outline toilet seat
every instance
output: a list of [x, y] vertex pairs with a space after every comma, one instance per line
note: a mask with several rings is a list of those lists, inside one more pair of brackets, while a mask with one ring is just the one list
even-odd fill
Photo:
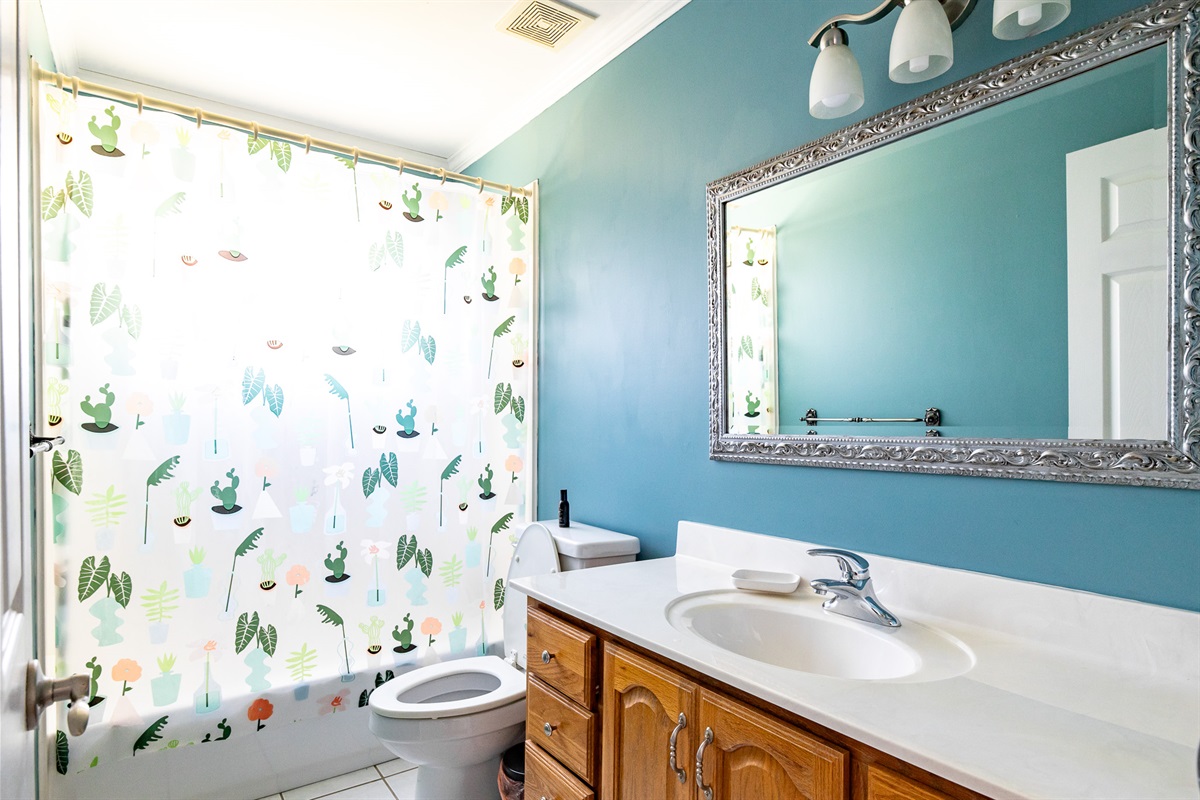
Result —
[[[523, 673], [496, 656], [482, 656], [443, 662], [414, 670], [384, 683], [371, 693], [369, 703], [371, 711], [385, 717], [397, 719], [431, 719], [469, 715], [500, 707], [523, 699], [526, 691], [526, 679]], [[435, 700], [440, 694], [479, 691], [475, 696], [441, 701]], [[432, 698], [429, 702], [400, 700], [406, 695], [418, 697], [423, 694]]]

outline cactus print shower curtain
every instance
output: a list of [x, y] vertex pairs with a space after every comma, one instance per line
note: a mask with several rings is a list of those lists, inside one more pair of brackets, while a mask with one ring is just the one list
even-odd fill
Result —
[[776, 292], [776, 228], [754, 229], [735, 227], [728, 232], [726, 243], [726, 260], [728, 349], [726, 355], [729, 391], [727, 399], [729, 433], [737, 434], [774, 434], [779, 432], [778, 413]]
[[363, 706], [377, 683], [416, 664], [498, 650], [505, 575], [516, 525], [525, 520], [531, 499], [533, 232], [529, 199], [494, 194], [205, 124], [43, 86], [40, 93], [41, 268], [40, 403], [46, 429], [67, 439], [48, 464], [45, 535], [54, 577], [53, 635], [59, 673], [92, 675], [91, 726], [82, 738], [58, 736], [57, 771], [71, 776], [148, 750], [214, 746], [295, 720]]

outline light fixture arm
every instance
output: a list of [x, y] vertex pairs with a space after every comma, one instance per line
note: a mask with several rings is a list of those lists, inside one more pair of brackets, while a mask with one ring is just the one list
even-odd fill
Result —
[[[821, 25], [809, 40], [809, 45], [819, 49], [823, 36], [830, 30], [844, 24], [871, 24], [884, 18], [895, 8], [902, 8], [908, 0], [885, 0], [877, 8], [863, 14], [845, 14], [833, 17]], [[977, 0], [939, 0], [950, 22], [951, 30], [957, 29], [974, 8]]]

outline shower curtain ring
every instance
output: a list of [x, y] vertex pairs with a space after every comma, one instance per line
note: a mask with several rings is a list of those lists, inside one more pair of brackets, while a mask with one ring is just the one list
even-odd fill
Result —
[[482, 194], [484, 187], [484, 181], [481, 176], [478, 180], [479, 181], [478, 188], [478, 194]]
[[352, 152], [353, 158], [352, 167], [356, 167], [359, 160], [359, 152], [358, 148], [353, 148]]
[[397, 159], [397, 164], [398, 176], [402, 176], [405, 166], [405, 161], [402, 159]]
[[256, 121], [251, 123], [252, 140], [256, 141], [259, 137], [259, 125]]
[[506, 185], [507, 194], [510, 199], [513, 195], [513, 189], [511, 185]]
[[78, 97], [79, 87], [79, 81], [77, 77], [71, 77], [72, 84], [72, 88], [73, 98], [77, 101]]
[[443, 187], [446, 182], [446, 171], [444, 167], [439, 170], [441, 180], [441, 184]]
[[137, 108], [139, 116], [143, 113], [144, 105], [144, 95], [139, 92], [136, 96]]
[[64, 75], [61, 73], [55, 73], [55, 82], [57, 87], [60, 92], [63, 88], [64, 82]]
[[196, 119], [197, 128], [199, 129], [202, 127], [203, 115], [203, 111], [199, 108], [194, 109], [194, 115]]
[[305, 146], [305, 155], [309, 154], [311, 146], [311, 136], [306, 135], [304, 138]]

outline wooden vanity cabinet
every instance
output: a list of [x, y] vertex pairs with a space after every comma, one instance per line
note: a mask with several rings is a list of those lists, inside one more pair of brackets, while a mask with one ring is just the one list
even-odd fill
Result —
[[[535, 800], [861, 800], [987, 800], [983, 796], [683, 667], [532, 601], [529, 609], [526, 797]], [[701, 776], [705, 787], [698, 784], [697, 755], [708, 729], [713, 739], [703, 747]]]
[[[753, 708], [709, 688], [699, 687], [677, 672], [611, 642], [605, 642], [602, 689], [602, 782], [604, 800], [640, 800], [651, 797], [667, 800], [706, 800], [699, 779], [721, 800], [845, 800], [848, 796], [849, 756], [845, 750], [826, 743]], [[708, 731], [712, 731], [712, 742], [705, 743], [699, 773], [696, 755]]]

